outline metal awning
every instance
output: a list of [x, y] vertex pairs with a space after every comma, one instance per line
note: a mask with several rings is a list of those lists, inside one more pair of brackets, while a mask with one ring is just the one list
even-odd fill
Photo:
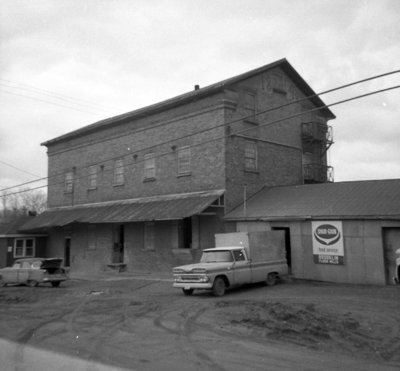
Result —
[[60, 227], [75, 223], [120, 223], [149, 221], [178, 220], [198, 214], [204, 210], [224, 194], [224, 190], [213, 190], [215, 191], [199, 192], [159, 196], [124, 200], [90, 204], [78, 205], [70, 207], [62, 207], [50, 209], [37, 216], [20, 228], [20, 231], [29, 231], [54, 227]]

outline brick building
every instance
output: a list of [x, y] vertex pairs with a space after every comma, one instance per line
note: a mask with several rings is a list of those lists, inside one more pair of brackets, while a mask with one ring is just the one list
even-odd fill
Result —
[[225, 223], [224, 215], [266, 186], [294, 185], [308, 183], [323, 183], [332, 181], [332, 169], [327, 163], [327, 151], [332, 143], [332, 134], [327, 122], [335, 117], [285, 58], [276, 62], [203, 88], [196, 86], [193, 91], [150, 106], [97, 122], [43, 143], [48, 148], [48, 210], [23, 227], [27, 231], [46, 231], [48, 235], [48, 255], [64, 256], [66, 264], [71, 266], [72, 271], [99, 271], [111, 266], [123, 266], [130, 270], [169, 269], [172, 265], [192, 261], [203, 248], [213, 246], [215, 233], [234, 230], [234, 223]]

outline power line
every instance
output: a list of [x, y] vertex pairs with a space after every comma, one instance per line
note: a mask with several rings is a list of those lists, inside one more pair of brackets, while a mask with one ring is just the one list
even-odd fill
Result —
[[39, 178], [39, 176], [30, 172], [27, 171], [19, 168], [15, 166], [5, 162], [1, 160], [0, 159], [0, 163], [2, 163], [2, 164], [10, 167], [14, 169], [22, 172], [35, 177], [38, 178]]
[[[344, 103], [363, 98], [384, 92], [400, 88], [400, 85], [378, 90], [368, 93], [359, 95], [349, 98], [335, 102], [330, 104], [321, 106], [301, 112], [266, 123], [257, 125], [257, 127], [266, 127], [307, 114]], [[233, 136], [237, 135], [250, 130], [254, 130], [254, 127], [253, 127], [240, 130], [237, 132], [197, 143], [191, 145], [191, 148], [209, 143]], [[46, 187], [47, 186], [39, 186], [32, 189], [20, 191], [8, 194], [8, 195], [12, 195], [34, 190]], [[159, 158], [173, 153], [174, 150], [161, 153], [152, 158]], [[73, 179], [74, 181], [88, 177], [86, 175], [81, 177]], [[64, 184], [64, 180], [61, 182], [56, 183], [52, 185]], [[126, 157], [124, 156], [119, 156], [115, 158]], [[135, 163], [145, 162], [142, 160]], [[107, 161], [107, 160], [99, 162], [101, 163]], [[55, 176], [64, 174], [60, 173]], [[133, 154], [129, 154], [130, 157]], [[179, 140], [180, 138], [175, 139]]]
[[[395, 70], [385, 73], [370, 77], [324, 91], [320, 93], [297, 99], [256, 113], [256, 115], [260, 115], [298, 103], [309, 100], [317, 96], [322, 95], [358, 84], [400, 72], [400, 70]], [[140, 149], [140, 151], [149, 150], [167, 144], [209, 131], [221, 127], [233, 124], [255, 116], [250, 114], [249, 116], [243, 117], [205, 129], [177, 138], [172, 139]], [[162, 122], [157, 125], [154, 125], [150, 128], [146, 127], [135, 131], [133, 134], [137, 134], [141, 132], [155, 129], [162, 126], [170, 124], [169, 122]], [[111, 158], [105, 159], [99, 162], [89, 164], [85, 167], [93, 166], [107, 161], [111, 161], [123, 157], [131, 155], [131, 154], [123, 156], [118, 156]], [[34, 183], [36, 181], [31, 181], [23, 184], [1, 190], [0, 191], [7, 190], [25, 185]], [[111, 139], [117, 139], [126, 136], [126, 132], [122, 134], [114, 137]], [[64, 172], [50, 176], [53, 177], [63, 175]], [[46, 177], [37, 180], [41, 181], [45, 179], [50, 179], [50, 177]]]
[[[31, 96], [15, 93], [4, 90], [0, 90], [0, 92], [12, 95], [26, 98], [42, 102], [65, 108], [70, 109], [81, 112], [86, 113], [97, 115], [97, 116], [101, 114], [98, 112], [96, 112], [85, 110], [84, 110], [70, 106], [64, 105], [59, 103], [53, 102], [46, 100], [38, 98]], [[105, 113], [101, 113], [102, 114], [104, 114]]]
[[3, 85], [9, 88], [23, 90], [36, 94], [48, 96], [53, 98], [62, 100], [71, 103], [84, 106], [88, 106], [92, 108], [99, 109], [103, 111], [108, 111], [121, 110], [122, 108], [107, 106], [103, 104], [96, 103], [89, 100], [73, 97], [67, 95], [52, 91], [25, 84], [5, 79], [0, 78], [0, 85]]

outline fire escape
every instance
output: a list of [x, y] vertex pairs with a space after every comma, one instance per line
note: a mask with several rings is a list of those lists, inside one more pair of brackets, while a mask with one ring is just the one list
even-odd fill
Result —
[[303, 171], [304, 183], [308, 184], [313, 183], [319, 183], [334, 182], [334, 174], [333, 167], [327, 165], [327, 151], [333, 143], [333, 134], [332, 127], [319, 122], [307, 122], [302, 124], [302, 130], [303, 162]]

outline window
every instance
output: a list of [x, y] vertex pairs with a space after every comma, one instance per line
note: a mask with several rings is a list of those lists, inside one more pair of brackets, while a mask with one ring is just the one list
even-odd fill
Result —
[[249, 92], [245, 92], [244, 95], [244, 108], [245, 106], [247, 112], [246, 116], [250, 116], [247, 118], [255, 120], [254, 119], [256, 118], [256, 95], [253, 93]]
[[154, 153], [149, 153], [144, 156], [144, 178], [147, 179], [154, 179], [155, 177], [155, 157]]
[[178, 175], [189, 175], [191, 172], [191, 151], [190, 147], [182, 147], [178, 149]]
[[15, 241], [14, 252], [14, 256], [15, 258], [24, 257], [34, 257], [35, 253], [35, 239], [31, 238], [17, 238]]
[[114, 185], [123, 185], [124, 183], [124, 166], [123, 159], [117, 159], [119, 160], [115, 160], [114, 167]]
[[95, 189], [97, 186], [97, 167], [95, 166], [90, 166], [88, 169], [88, 188], [91, 189]]
[[245, 151], [244, 155], [245, 159], [245, 170], [249, 170], [256, 171], [258, 167], [257, 164], [257, 143], [253, 141], [246, 141], [245, 144]]
[[64, 189], [65, 193], [71, 193], [73, 192], [73, 188], [74, 178], [73, 173], [74, 172], [70, 171], [65, 174], [65, 180]]

